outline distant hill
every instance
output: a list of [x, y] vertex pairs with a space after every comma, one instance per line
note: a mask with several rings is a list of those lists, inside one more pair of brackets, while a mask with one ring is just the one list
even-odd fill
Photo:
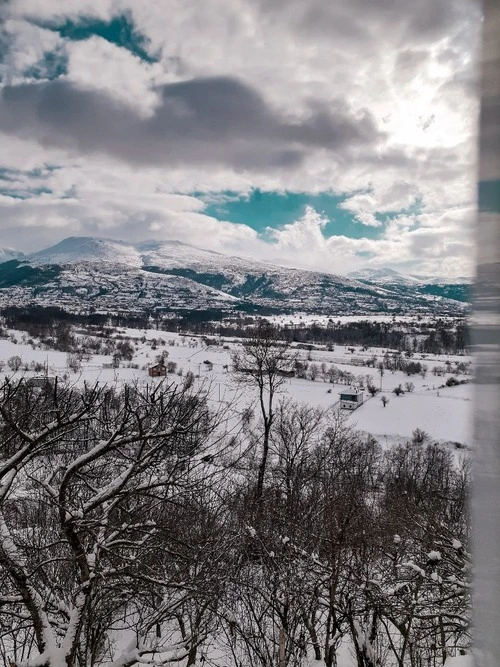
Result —
[[222, 254], [175, 241], [128, 243], [116, 240], [88, 237], [70, 237], [53, 246], [0, 264], [0, 306], [25, 304], [56, 305], [74, 311], [96, 310], [110, 312], [159, 312], [220, 309], [227, 311], [286, 313], [300, 311], [322, 314], [400, 313], [433, 312], [443, 314], [460, 314], [467, 308], [467, 299], [461, 291], [451, 286], [428, 286], [390, 270], [346, 276], [304, 270]]
[[455, 278], [451, 281], [447, 281], [442, 278], [434, 276], [426, 276], [415, 274], [410, 274], [406, 275], [389, 268], [372, 269], [374, 268], [364, 268], [346, 274], [353, 279], [387, 284], [395, 283], [408, 284], [459, 284], [470, 285], [474, 280], [470, 277], [459, 277]]

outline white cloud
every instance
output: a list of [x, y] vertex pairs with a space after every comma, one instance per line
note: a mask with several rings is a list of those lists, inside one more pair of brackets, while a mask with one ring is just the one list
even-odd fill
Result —
[[[57, 163], [61, 168], [36, 181], [53, 194], [8, 205], [12, 222], [1, 219], [0, 244], [14, 243], [15, 221], [38, 221], [39, 238], [49, 242], [53, 233], [104, 233], [122, 237], [148, 235], [171, 236], [224, 249], [334, 270], [346, 270], [367, 261], [356, 253], [371, 253], [372, 263], [462, 274], [471, 263], [471, 226], [475, 188], [475, 134], [477, 110], [474, 81], [479, 23], [478, 3], [474, 0], [401, 2], [395, 12], [392, 0], [312, 1], [305, 3], [288, 0], [208, 0], [203, 4], [182, 0], [155, 3], [145, 0], [13, 0], [6, 25], [10, 42], [9, 56], [3, 68], [4, 83], [17, 82], [21, 73], [51, 51], [68, 58], [68, 80], [80, 89], [104, 92], [147, 117], [158, 107], [158, 85], [197, 77], [230, 76], [259, 92], [271, 112], [290, 123], [303, 122], [314, 112], [318, 123], [329, 114], [339, 114], [341, 103], [359, 120], [367, 109], [380, 133], [371, 147], [350, 143], [342, 151], [312, 144], [295, 170], [275, 164], [257, 170], [222, 162], [215, 165], [164, 163], [157, 167], [134, 167], [107, 154], [89, 156], [76, 144], [56, 147], [43, 140], [0, 136], [2, 151], [0, 166], [26, 170]], [[178, 193], [230, 190], [246, 193], [252, 188], [316, 192], [328, 190], [350, 194], [343, 206], [363, 225], [381, 229], [379, 239], [326, 238], [323, 220], [314, 211], [260, 241], [250, 228], [204, 217], [200, 202], [194, 197], [181, 197]], [[160, 61], [146, 64], [128, 51], [97, 37], [77, 42], [64, 41], [56, 32], [34, 26], [28, 19], [45, 21], [92, 16], [106, 21], [125, 11]], [[399, 213], [382, 232], [377, 214]], [[31, 187], [21, 172], [16, 176], [15, 187]], [[0, 211], [8, 206], [1, 200]]]
[[44, 55], [51, 54], [58, 60], [64, 59], [64, 41], [58, 33], [38, 26], [21, 19], [9, 19], [0, 24], [0, 32], [5, 44], [5, 52], [0, 63], [0, 81], [7, 83], [15, 83], [23, 80], [26, 71], [39, 68], [41, 74], [51, 74], [43, 63]]
[[68, 79], [81, 88], [102, 90], [112, 95], [122, 102], [135, 108], [144, 116], [148, 116], [152, 114], [159, 101], [159, 97], [153, 88], [154, 84], [159, 83], [158, 76], [162, 74], [159, 65], [146, 63], [126, 49], [117, 46], [100, 37], [94, 36], [87, 39], [67, 43], [66, 48], [68, 56]]

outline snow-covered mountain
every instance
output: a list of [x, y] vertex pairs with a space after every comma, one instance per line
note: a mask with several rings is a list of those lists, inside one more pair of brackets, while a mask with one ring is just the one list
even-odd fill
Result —
[[128, 267], [138, 267], [142, 265], [140, 253], [132, 245], [119, 241], [89, 237], [69, 237], [55, 245], [26, 256], [30, 264], [39, 266], [53, 264], [65, 266], [85, 262], [99, 263], [104, 262], [114, 264], [122, 264]]
[[357, 280], [373, 282], [381, 284], [402, 284], [409, 285], [413, 284], [432, 285], [457, 284], [470, 285], [473, 283], [473, 279], [469, 277], [458, 277], [451, 280], [446, 280], [440, 277], [415, 274], [403, 274], [395, 270], [388, 268], [382, 268], [378, 269], [370, 268], [365, 268], [350, 272], [346, 275]]
[[[450, 284], [449, 280], [447, 281], [440, 277], [433, 276], [429, 276], [417, 274], [411, 274], [409, 277], [413, 279], [417, 282], [424, 284], [435, 285]], [[463, 276], [453, 277], [453, 284], [472, 285], [475, 280], [471, 277]]]
[[23, 253], [10, 248], [0, 248], [0, 263], [9, 261], [13, 259], [17, 259], [23, 257]]
[[86, 237], [70, 237], [49, 248], [0, 264], [0, 305], [35, 303], [43, 305], [58, 305], [71, 310], [104, 310], [110, 312], [163, 312], [184, 310], [215, 310], [253, 312], [286, 312], [299, 311], [334, 314], [425, 312], [460, 313], [467, 307], [462, 296], [447, 298], [437, 288], [427, 291], [417, 281], [401, 281], [349, 276], [339, 276], [322, 272], [309, 271], [217, 253], [176, 241], [151, 241], [133, 244], [115, 240]]
[[374, 268], [364, 268], [346, 274], [353, 279], [372, 282], [376, 282], [382, 284], [411, 284], [419, 281], [411, 276], [406, 276], [392, 269], [388, 268], [372, 269]]
[[390, 268], [383, 268], [379, 269], [365, 268], [347, 274], [352, 278], [366, 284], [377, 284], [386, 288], [403, 292], [414, 292], [441, 297], [461, 302], [466, 302], [470, 301], [472, 279], [464, 277], [447, 281], [440, 277], [417, 275], [404, 275]]

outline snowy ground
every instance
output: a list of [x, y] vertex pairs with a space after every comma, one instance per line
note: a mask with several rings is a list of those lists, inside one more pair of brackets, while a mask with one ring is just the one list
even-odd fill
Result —
[[457, 317], [446, 317], [438, 318], [433, 315], [420, 315], [417, 317], [409, 315], [392, 315], [388, 314], [374, 315], [354, 315], [338, 316], [318, 315], [307, 313], [296, 313], [289, 315], [281, 315], [271, 316], [267, 318], [272, 322], [281, 326], [302, 324], [307, 325], [316, 324], [324, 326], [330, 321], [345, 323], [370, 320], [372, 322], [389, 323], [393, 322], [410, 324], [414, 322], [429, 323], [439, 319], [444, 321], [448, 320], [452, 321], [456, 321]]
[[[345, 412], [348, 423], [358, 429], [375, 435], [382, 444], [391, 444], [411, 436], [416, 427], [423, 429], [435, 440], [467, 444], [471, 443], [472, 384], [440, 388], [452, 374], [437, 377], [432, 374], [432, 367], [454, 361], [469, 362], [469, 357], [415, 355], [412, 360], [424, 362], [429, 369], [425, 379], [418, 375], [408, 376], [402, 372], [385, 371], [382, 379], [376, 369], [356, 364], [355, 360], [369, 359], [375, 355], [381, 360], [385, 350], [374, 348], [362, 351], [358, 346], [353, 353], [348, 346], [338, 346], [331, 351], [325, 349], [299, 350], [300, 359], [309, 363], [335, 365], [340, 369], [357, 375], [372, 375], [376, 386], [382, 385], [382, 392], [372, 398], [365, 392], [366, 402], [355, 412]], [[14, 374], [6, 363], [0, 373], [0, 381], [7, 376], [22, 377], [39, 376], [44, 373], [28, 368], [32, 361], [47, 365], [49, 375], [65, 375], [76, 385], [98, 382], [105, 384], [142, 383], [163, 381], [149, 378], [147, 369], [161, 352], [168, 351], [168, 360], [176, 363], [182, 374], [169, 374], [167, 381], [181, 383], [189, 370], [196, 376], [195, 388], [209, 390], [213, 404], [225, 408], [224, 403], [233, 405], [240, 411], [255, 402], [255, 391], [249, 387], [241, 387], [235, 382], [231, 372], [231, 352], [241, 344], [236, 340], [220, 340], [218, 345], [207, 346], [200, 337], [186, 336], [154, 330], [121, 329], [117, 335], [130, 337], [136, 350], [132, 362], [137, 368], [123, 362], [119, 368], [110, 368], [112, 360], [111, 356], [95, 355], [88, 361], [83, 361], [81, 369], [75, 373], [68, 366], [68, 355], [63, 352], [39, 349], [27, 343], [29, 337], [21, 332], [10, 332], [17, 342], [7, 339], [0, 339], [0, 360], [6, 361], [13, 356], [21, 356], [22, 368]], [[334, 406], [345, 385], [326, 382], [320, 375], [315, 381], [293, 378], [286, 381], [282, 388], [282, 397], [326, 408]], [[339, 656], [339, 667], [354, 667], [356, 662], [347, 643]], [[444, 667], [467, 667], [472, 664], [469, 656], [448, 658]], [[205, 647], [208, 664], [221, 664], [216, 643]], [[409, 381], [415, 385], [414, 390], [398, 397], [392, 393], [392, 388]], [[382, 394], [390, 399], [385, 408], [380, 399]], [[311, 660], [310, 667], [318, 663]]]
[[394, 435], [410, 436], [416, 427], [427, 431], [434, 439], [465, 443], [471, 443], [471, 385], [463, 385], [435, 391], [429, 388], [423, 389], [398, 397], [391, 393], [389, 403], [384, 408], [378, 396], [366, 402], [364, 406], [352, 414], [351, 421], [358, 429], [382, 436], [389, 442]]
[[[112, 358], [96, 354], [87, 362], [82, 362], [81, 370], [75, 373], [67, 367], [68, 355], [64, 352], [36, 349], [26, 343], [28, 337], [20, 332], [11, 332], [18, 340], [17, 344], [7, 339], [0, 339], [0, 360], [4, 361], [15, 355], [21, 356], [24, 368], [32, 362], [48, 364], [50, 375], [67, 375], [74, 384], [99, 382], [105, 384], [118, 384], [134, 381], [141, 383], [151, 381], [145, 368], [154, 363], [156, 356], [163, 351], [168, 351], [168, 361], [175, 362], [184, 375], [169, 374], [168, 381], [181, 382], [187, 371], [192, 371], [196, 377], [196, 387], [210, 390], [212, 400], [216, 403], [236, 403], [242, 409], [256, 398], [252, 388], [237, 386], [231, 373], [231, 352], [240, 345], [236, 340], [221, 340], [219, 345], [206, 346], [201, 338], [153, 330], [121, 329], [118, 334], [131, 337], [136, 348], [132, 364], [140, 366], [132, 369], [125, 361], [118, 369], [109, 368]], [[468, 357], [416, 355], [412, 359], [427, 364], [429, 371], [424, 379], [419, 375], [408, 376], [402, 372], [386, 372], [382, 378], [382, 393], [390, 399], [384, 408], [378, 394], [372, 399], [365, 391], [365, 403], [353, 413], [347, 413], [348, 422], [357, 428], [380, 437], [381, 441], [391, 442], [411, 435], [417, 426], [427, 432], [433, 439], [467, 444], [471, 442], [472, 384], [439, 389], [451, 374], [437, 377], [430, 372], [434, 365], [443, 365], [448, 361], [470, 361]], [[338, 346], [333, 350], [298, 351], [299, 358], [310, 363], [335, 365], [340, 369], [358, 375], [372, 375], [374, 384], [379, 388], [381, 379], [376, 369], [356, 364], [363, 359], [368, 359], [374, 355], [381, 359], [385, 350], [378, 348], [350, 351], [348, 346]], [[327, 408], [335, 405], [345, 385], [325, 382], [320, 375], [315, 381], [295, 378], [286, 381], [281, 393], [283, 397]], [[414, 391], [398, 397], [392, 393], [392, 388], [409, 381], [415, 385]], [[21, 369], [15, 376], [31, 376], [42, 374], [31, 370]], [[5, 365], [0, 377], [13, 374], [10, 368]]]

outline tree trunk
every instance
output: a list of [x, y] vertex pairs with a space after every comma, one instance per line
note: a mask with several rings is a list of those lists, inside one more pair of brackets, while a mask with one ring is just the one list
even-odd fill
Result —
[[195, 644], [190, 648], [187, 660], [186, 667], [190, 667], [196, 663], [197, 655], [197, 645]]
[[258, 503], [262, 499], [267, 462], [269, 449], [269, 445], [271, 425], [269, 418], [264, 418], [264, 433], [262, 451], [261, 461], [259, 466], [257, 484], [255, 496]]
[[285, 650], [285, 642], [286, 638], [285, 636], [285, 632], [282, 627], [279, 632], [279, 646], [278, 663], [278, 667], [286, 667]]

